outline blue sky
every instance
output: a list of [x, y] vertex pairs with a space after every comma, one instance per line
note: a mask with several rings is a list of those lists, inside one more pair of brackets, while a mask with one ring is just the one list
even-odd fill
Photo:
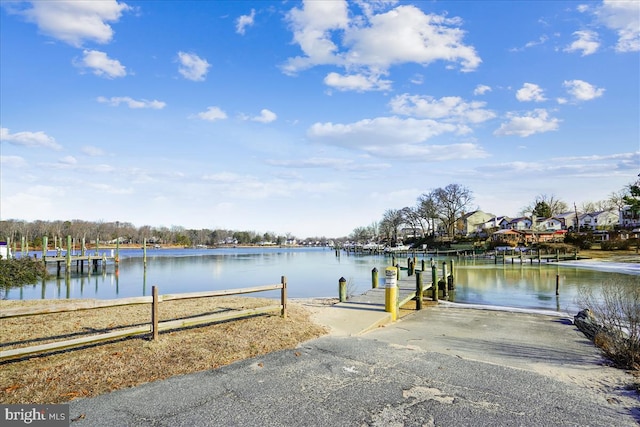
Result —
[[473, 190], [473, 209], [514, 217], [539, 194], [553, 195], [570, 205], [602, 200], [635, 180], [640, 170], [640, 1], [351, 1], [43, 1], [2, 1], [0, 9], [0, 219], [121, 221], [155, 226], [266, 231], [303, 237], [348, 235], [353, 229], [380, 220], [385, 210], [414, 206], [419, 195], [453, 182]]

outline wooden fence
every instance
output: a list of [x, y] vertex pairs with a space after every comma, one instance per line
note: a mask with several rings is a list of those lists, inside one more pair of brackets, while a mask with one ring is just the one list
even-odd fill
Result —
[[[151, 304], [151, 318], [149, 324], [123, 329], [101, 334], [45, 344], [2, 351], [0, 351], [0, 360], [5, 360], [19, 358], [39, 353], [60, 350], [73, 347], [87, 345], [135, 335], [151, 333], [154, 340], [158, 340], [158, 333], [162, 331], [239, 318], [278, 311], [284, 319], [287, 315], [287, 284], [286, 277], [282, 276], [281, 283], [247, 288], [202, 292], [176, 294], [158, 295], [158, 287], [152, 286], [152, 296], [126, 298], [111, 300], [100, 300], [80, 301], [41, 308], [35, 308], [29, 307], [4, 310], [0, 311], [0, 319], [21, 316], [33, 316], [45, 314], [86, 310], [127, 305], [146, 304]], [[163, 322], [159, 322], [158, 317], [159, 306], [161, 302], [185, 299], [217, 297], [269, 291], [281, 289], [281, 304], [236, 311], [227, 311], [200, 316]]]

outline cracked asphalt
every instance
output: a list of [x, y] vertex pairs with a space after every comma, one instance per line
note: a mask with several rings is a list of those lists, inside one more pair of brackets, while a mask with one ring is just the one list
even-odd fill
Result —
[[[610, 405], [603, 394], [525, 369], [469, 359], [463, 351], [445, 354], [428, 350], [428, 342], [433, 340], [434, 325], [424, 321], [435, 315], [427, 311], [359, 337], [326, 336], [303, 344], [299, 347], [236, 363], [219, 369], [176, 377], [88, 399], [70, 401], [70, 415], [74, 426], [411, 426], [638, 426], [638, 413], [617, 405]], [[491, 355], [490, 338], [482, 337], [486, 352], [482, 348], [473, 350]], [[535, 358], [544, 358], [544, 345]], [[460, 350], [464, 350], [464, 340], [459, 340]]]

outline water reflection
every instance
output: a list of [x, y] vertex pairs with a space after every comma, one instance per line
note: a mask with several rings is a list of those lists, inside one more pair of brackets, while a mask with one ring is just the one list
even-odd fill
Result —
[[[83, 274], [63, 272], [61, 276], [38, 284], [5, 290], [3, 297], [11, 299], [118, 298], [149, 295], [151, 286], [158, 286], [160, 293], [173, 293], [228, 289], [280, 283], [281, 276], [286, 275], [289, 287], [288, 294], [291, 298], [311, 297], [335, 297], [338, 293], [338, 281], [341, 276], [348, 280], [350, 290], [359, 294], [371, 288], [371, 270], [376, 267], [380, 273], [391, 263], [391, 258], [381, 256], [336, 256], [334, 251], [327, 249], [240, 248], [213, 250], [162, 250], [148, 251], [146, 267], [140, 250], [121, 251], [118, 269], [113, 265]], [[577, 308], [575, 301], [580, 284], [598, 287], [607, 280], [628, 276], [620, 273], [583, 269], [555, 264], [494, 264], [491, 260], [477, 259], [455, 259], [456, 292], [450, 298], [457, 302], [483, 304], [575, 312]], [[442, 262], [450, 262], [445, 258], [433, 258], [438, 267], [438, 278], [442, 275]], [[278, 298], [279, 291], [255, 295]], [[555, 295], [556, 277], [560, 282], [560, 296]], [[423, 257], [418, 257], [416, 267], [421, 268]], [[425, 266], [430, 270], [430, 258], [425, 258]], [[406, 266], [406, 259], [399, 258], [400, 266]], [[426, 282], [431, 280], [430, 272], [425, 278]]]

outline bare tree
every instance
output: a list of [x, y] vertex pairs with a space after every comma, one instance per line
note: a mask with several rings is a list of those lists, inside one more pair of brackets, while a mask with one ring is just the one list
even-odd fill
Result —
[[[568, 204], [559, 199], [555, 195], [539, 194], [535, 199], [533, 203], [522, 208], [520, 214], [524, 216], [535, 214], [536, 216], [549, 217], [562, 213], [568, 212], [569, 210]], [[541, 211], [545, 213], [544, 215], [540, 215]]]
[[423, 194], [418, 198], [417, 203], [416, 211], [418, 215], [422, 218], [427, 225], [427, 229], [431, 231], [431, 234], [434, 234], [436, 229], [436, 221], [439, 219], [437, 207], [437, 203], [433, 191], [432, 192]]
[[449, 237], [453, 237], [455, 232], [455, 227], [457, 219], [462, 215], [473, 199], [472, 190], [458, 184], [450, 184], [445, 187], [433, 190], [433, 197], [436, 204], [436, 208], [439, 218], [442, 222]]
[[382, 228], [388, 233], [388, 236], [391, 240], [392, 245], [397, 244], [398, 240], [398, 233], [400, 225], [402, 225], [403, 221], [403, 217], [401, 211], [393, 209], [388, 209], [383, 215], [381, 223]]

